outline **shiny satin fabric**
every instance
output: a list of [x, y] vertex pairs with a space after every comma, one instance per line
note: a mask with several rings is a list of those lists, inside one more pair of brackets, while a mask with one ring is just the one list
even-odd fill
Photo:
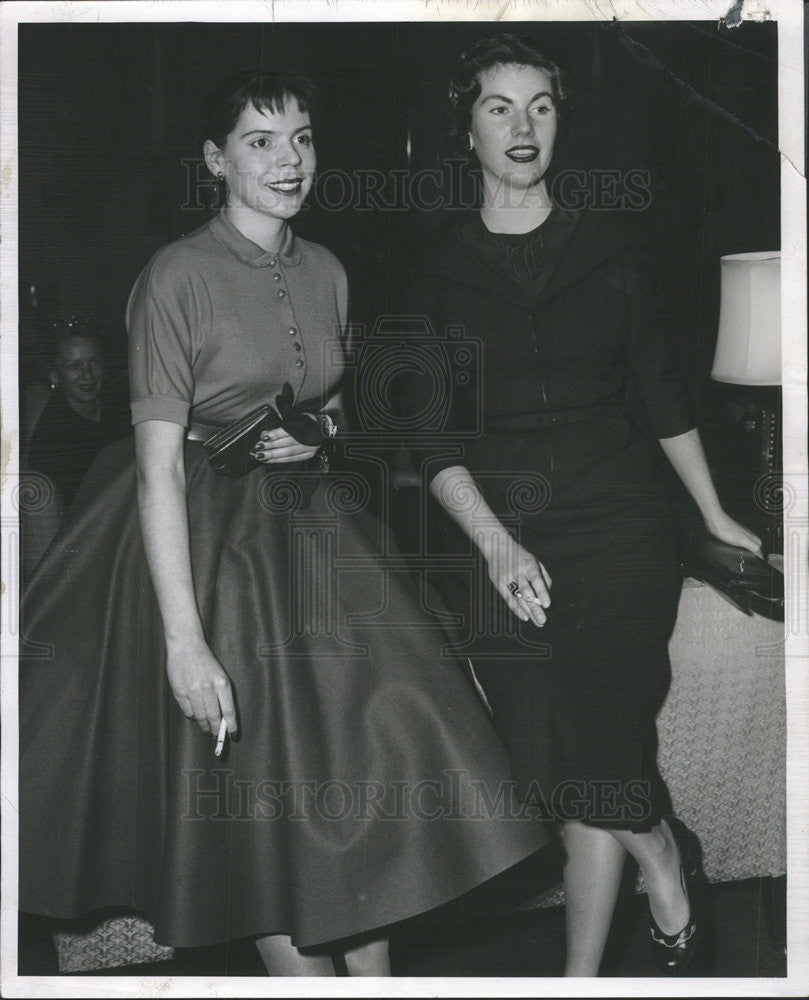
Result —
[[384, 926], [444, 903], [516, 863], [547, 842], [546, 824], [515, 815], [508, 761], [461, 661], [446, 649], [448, 636], [424, 611], [418, 591], [405, 571], [387, 568], [379, 552], [382, 527], [366, 510], [366, 482], [358, 474], [267, 473], [261, 468], [236, 481], [215, 476], [199, 442], [186, 444], [189, 522], [195, 588], [207, 639], [235, 685], [240, 732], [216, 758], [213, 739], [181, 714], [166, 681], [163, 631], [139, 533], [132, 443], [107, 447], [92, 469], [66, 527], [41, 562], [24, 601], [21, 688], [21, 910], [66, 918], [105, 906], [127, 906], [143, 912], [155, 926], [157, 942], [196, 947], [250, 934], [287, 933], [298, 946], [315, 945]]

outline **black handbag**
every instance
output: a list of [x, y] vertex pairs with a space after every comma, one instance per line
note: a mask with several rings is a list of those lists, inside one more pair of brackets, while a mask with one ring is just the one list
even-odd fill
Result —
[[750, 551], [721, 541], [706, 532], [692, 539], [689, 558], [683, 560], [683, 572], [712, 586], [723, 594], [737, 607], [747, 615], [755, 613], [775, 621], [784, 622], [784, 576], [780, 571]]
[[237, 479], [261, 464], [250, 453], [264, 431], [281, 427], [300, 443], [310, 446], [324, 443], [324, 434], [319, 422], [293, 405], [294, 393], [289, 383], [285, 383], [274, 404], [264, 404], [216, 433], [204, 443], [210, 465], [218, 474]]

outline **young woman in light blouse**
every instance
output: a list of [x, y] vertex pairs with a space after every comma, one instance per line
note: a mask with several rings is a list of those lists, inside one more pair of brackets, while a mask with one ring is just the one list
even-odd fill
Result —
[[[325, 248], [295, 236], [289, 224], [310, 191], [315, 166], [311, 84], [294, 76], [255, 71], [230, 80], [210, 104], [204, 151], [207, 166], [226, 188], [225, 206], [208, 224], [157, 252], [135, 283], [127, 312], [135, 447], [108, 447], [87, 476], [105, 488], [90, 495], [40, 567], [26, 598], [23, 621], [31, 652], [21, 671], [21, 909], [64, 918], [107, 906], [135, 907], [154, 923], [157, 942], [187, 947], [252, 936], [271, 974], [333, 976], [332, 954], [342, 952], [351, 974], [388, 975], [387, 926], [453, 898], [524, 858], [546, 842], [541, 826], [480, 813], [478, 781], [488, 786], [493, 802], [509, 776], [508, 763], [475, 690], [457, 660], [443, 654], [444, 635], [421, 609], [418, 593], [404, 572], [389, 568], [378, 552], [380, 525], [362, 506], [367, 488], [360, 472], [324, 473], [316, 445], [302, 444], [284, 428], [267, 431], [253, 450], [257, 466], [235, 480], [213, 472], [202, 442], [290, 386], [298, 420], [340, 419], [336, 400], [345, 361], [346, 281], [341, 263]], [[222, 719], [229, 735], [221, 758], [213, 752]], [[49, 818], [60, 816], [59, 838], [54, 845]]]

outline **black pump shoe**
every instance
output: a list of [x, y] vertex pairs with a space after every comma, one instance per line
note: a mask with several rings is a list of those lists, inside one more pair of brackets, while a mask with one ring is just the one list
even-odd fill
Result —
[[658, 968], [671, 975], [679, 975], [685, 971], [696, 953], [697, 943], [697, 927], [696, 920], [691, 916], [687, 924], [678, 934], [666, 935], [660, 929], [650, 914], [650, 930], [653, 959]]
[[691, 841], [692, 835], [677, 820], [667, 817], [667, 822], [677, 845], [680, 856], [680, 881], [689, 904], [690, 912], [688, 923], [677, 933], [669, 935], [662, 932], [650, 912], [649, 916], [652, 956], [655, 963], [660, 970], [671, 975], [680, 975], [685, 971], [693, 959], [698, 947], [698, 935], [695, 914], [695, 891], [699, 864], [697, 852], [693, 848]]

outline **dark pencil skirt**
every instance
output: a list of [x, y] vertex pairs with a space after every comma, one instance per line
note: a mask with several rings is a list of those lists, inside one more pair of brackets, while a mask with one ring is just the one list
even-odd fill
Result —
[[553, 818], [639, 831], [658, 823], [669, 802], [657, 769], [655, 719], [670, 684], [668, 641], [674, 626], [682, 582], [676, 522], [655, 446], [620, 409], [593, 418], [537, 429], [489, 431], [471, 460], [485, 498], [523, 546], [539, 559], [552, 577], [551, 604], [544, 628], [518, 622], [492, 587], [483, 564], [475, 573], [446, 580], [445, 602], [466, 619], [468, 638], [460, 649], [469, 654], [493, 710], [494, 727], [507, 747], [521, 798]]

